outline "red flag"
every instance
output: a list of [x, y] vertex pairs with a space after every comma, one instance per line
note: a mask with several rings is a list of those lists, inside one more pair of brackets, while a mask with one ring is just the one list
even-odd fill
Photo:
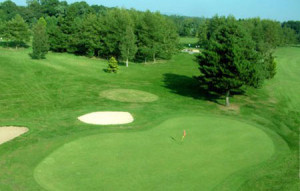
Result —
[[186, 130], [184, 130], [183, 135], [184, 138], [186, 135]]

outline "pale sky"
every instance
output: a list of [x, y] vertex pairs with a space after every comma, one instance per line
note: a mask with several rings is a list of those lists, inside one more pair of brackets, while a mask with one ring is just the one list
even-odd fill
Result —
[[[300, 0], [87, 0], [85, 1], [91, 5], [94, 4], [102, 5], [110, 7], [116, 7], [114, 6], [129, 8], [133, 8], [144, 11], [148, 9], [152, 11], [159, 11], [164, 14], [173, 14], [189, 16], [207, 17], [211, 17], [217, 14], [223, 16], [233, 15], [237, 18], [243, 18], [256, 17], [267, 18], [280, 21], [293, 20], [300, 20]], [[19, 5], [26, 5], [26, 0], [11, 0]], [[76, 2], [76, 0], [67, 0], [68, 3]], [[1, 3], [5, 0], [0, 0]]]

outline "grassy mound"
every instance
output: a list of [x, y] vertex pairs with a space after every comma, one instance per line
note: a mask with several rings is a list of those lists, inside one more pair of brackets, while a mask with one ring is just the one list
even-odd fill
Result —
[[[234, 173], [260, 163], [270, 158], [274, 152], [273, 141], [261, 130], [248, 124], [224, 118], [217, 118], [204, 116], [198, 117], [184, 117], [169, 119], [155, 128], [145, 131], [134, 131], [127, 133], [100, 134], [86, 137], [64, 145], [41, 162], [35, 170], [35, 177], [38, 183], [47, 190], [166, 190], [210, 190], [219, 184], [230, 175]], [[185, 128], [187, 135], [185, 141], [181, 141], [182, 132]]]
[[114, 89], [110, 90], [106, 90], [101, 92], [100, 95], [101, 96], [111, 100], [123, 102], [152, 102], [157, 100], [158, 98], [156, 95], [146, 92], [138, 90], [126, 89]]

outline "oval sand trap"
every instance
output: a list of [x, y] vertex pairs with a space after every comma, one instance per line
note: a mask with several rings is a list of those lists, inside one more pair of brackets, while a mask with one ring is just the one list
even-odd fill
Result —
[[27, 132], [28, 130], [28, 128], [22, 127], [6, 126], [4, 127], [0, 127], [0, 145], [13, 139]]
[[126, 112], [114, 112], [108, 111], [110, 112], [95, 112], [83, 115], [83, 116], [78, 117], [79, 120], [83, 122], [88, 124], [101, 125], [108, 125], [125, 124], [130, 123], [134, 121], [133, 117], [130, 113]]
[[101, 96], [111, 100], [123, 102], [152, 102], [157, 100], [158, 98], [159, 97], [155, 95], [150, 93], [138, 90], [128, 89], [113, 89], [111, 90], [106, 90], [101, 92], [100, 95]]
[[[225, 118], [198, 116], [189, 116], [170, 119], [153, 128], [143, 131], [133, 131], [129, 133], [105, 133], [84, 137], [64, 145], [52, 153], [39, 164], [34, 172], [34, 176], [38, 183], [47, 190], [52, 191], [61, 190], [65, 191], [110, 190], [150, 191], [155, 190], [199, 190], [203, 191], [212, 190], [230, 176], [243, 170], [248, 171], [255, 165], [259, 164], [269, 159], [274, 154], [274, 147], [272, 139], [263, 131], [249, 124]], [[234, 183], [232, 188], [228, 186], [227, 190], [237, 190]], [[182, 141], [183, 130], [186, 130], [186, 138]], [[243, 181], [248, 178], [239, 177]]]

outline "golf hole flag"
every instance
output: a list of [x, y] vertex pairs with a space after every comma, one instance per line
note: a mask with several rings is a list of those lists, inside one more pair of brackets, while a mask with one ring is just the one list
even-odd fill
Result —
[[186, 135], [186, 130], [183, 131], [182, 141], [183, 141]]

